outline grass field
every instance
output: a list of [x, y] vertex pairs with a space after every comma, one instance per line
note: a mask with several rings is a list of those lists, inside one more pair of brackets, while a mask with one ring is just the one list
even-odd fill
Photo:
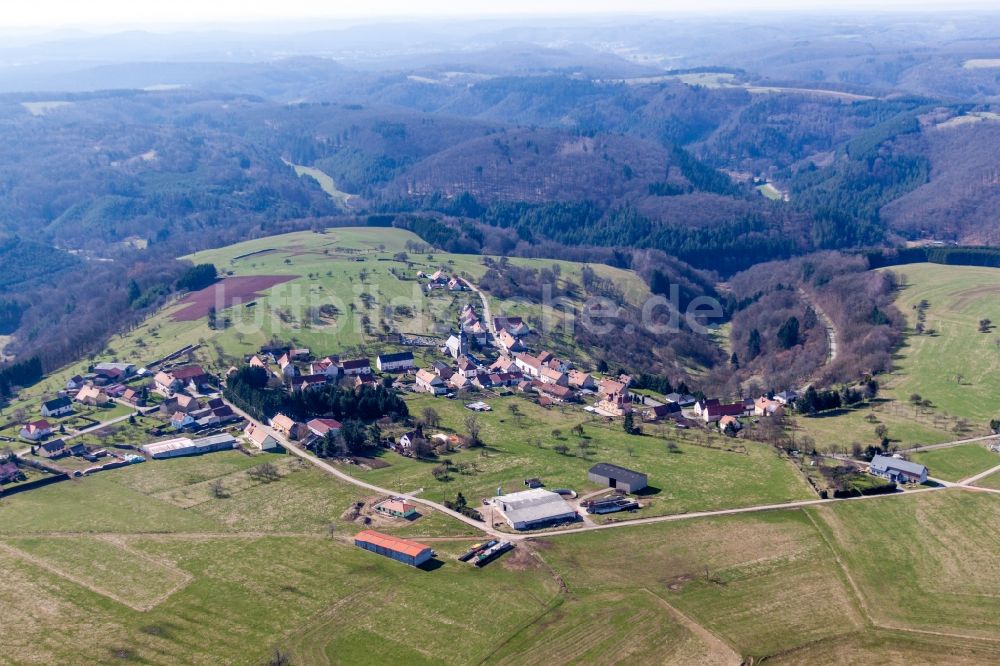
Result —
[[[995, 561], [1000, 548], [995, 497], [955, 491], [837, 504], [809, 512], [794, 510], [639, 526], [533, 540], [480, 571], [453, 559], [480, 535], [436, 512], [410, 523], [378, 524], [378, 529], [429, 541], [438, 554], [439, 566], [423, 572], [354, 548], [349, 540], [361, 525], [343, 520], [340, 513], [365, 493], [285, 456], [226, 453], [150, 462], [14, 496], [0, 501], [0, 602], [14, 631], [5, 633], [4, 647], [25, 663], [140, 661], [146, 663], [262, 664], [275, 646], [291, 652], [295, 663], [518, 663], [527, 658], [552, 663], [603, 663], [636, 662], [738, 664], [746, 657], [825, 659], [830, 652], [857, 660], [872, 656], [943, 655], [957, 644], [951, 637], [901, 642], [868, 626], [866, 612], [882, 622], [908, 627], [941, 626], [972, 636], [961, 655], [991, 657], [990, 644], [972, 639], [997, 633]], [[272, 483], [249, 482], [245, 470], [262, 462], [275, 463], [283, 476]], [[203, 490], [213, 479], [222, 479], [232, 494], [220, 500]], [[866, 603], [863, 610], [834, 554], [846, 564]], [[53, 623], [68, 616], [75, 619], [53, 633]], [[688, 444], [680, 458], [701, 448]], [[704, 448], [706, 455], [736, 455]], [[511, 455], [498, 449], [490, 458]]]
[[996, 472], [981, 479], [974, 484], [976, 486], [1000, 490], [1000, 472]]
[[348, 201], [352, 195], [339, 190], [331, 177], [318, 168], [295, 164], [283, 159], [286, 165], [293, 167], [297, 175], [301, 177], [307, 176], [315, 180], [321, 188], [327, 194], [342, 207], [346, 209]]
[[644, 590], [613, 591], [584, 595], [572, 595], [538, 621], [513, 636], [495, 653], [490, 656], [489, 662], [497, 664], [522, 664], [529, 660], [538, 663], [583, 663], [602, 664], [623, 662], [662, 663], [739, 664], [738, 655], [723, 643], [700, 636], [673, 617], [665, 601], [651, 592]]
[[987, 470], [1000, 464], [1000, 455], [991, 452], [984, 443], [971, 443], [952, 447], [910, 454], [910, 459], [929, 468], [931, 476], [948, 481], [956, 482], [970, 477]]
[[[899, 409], [895, 402], [888, 403], [879, 401], [874, 408], [848, 409], [826, 412], [813, 417], [795, 416], [792, 429], [798, 435], [807, 435], [815, 441], [818, 449], [824, 451], [835, 450], [848, 451], [855, 442], [866, 446], [879, 443], [874, 430], [881, 424], [888, 428], [888, 436], [891, 443], [901, 448], [942, 443], [969, 435], [952, 432], [942, 421], [936, 427], [932, 417], [922, 414], [920, 422], [914, 417], [912, 409]], [[874, 422], [868, 419], [874, 415]]]
[[150, 610], [190, 582], [191, 577], [180, 570], [153, 557], [129, 548], [122, 543], [94, 537], [50, 538], [9, 539], [5, 543], [9, 552], [21, 552], [23, 556], [52, 573], [69, 579], [84, 587], [139, 611]]
[[995, 331], [980, 333], [978, 324], [981, 319], [989, 319], [1000, 325], [1000, 270], [991, 268], [949, 266], [933, 264], [914, 264], [896, 268], [896, 272], [905, 276], [906, 284], [897, 301], [897, 306], [907, 316], [911, 328], [916, 324], [916, 305], [925, 298], [929, 303], [925, 327], [936, 332], [932, 335], [909, 334], [898, 361], [898, 381], [893, 384], [892, 391], [899, 400], [906, 401], [913, 392], [931, 400], [938, 409], [956, 416], [984, 423], [1000, 414], [1000, 352]]
[[[467, 473], [454, 472], [449, 481], [436, 481], [431, 470], [442, 463], [421, 461], [386, 452], [379, 458], [389, 466], [367, 471], [345, 466], [344, 470], [368, 482], [406, 492], [424, 488], [423, 496], [433, 500], [453, 499], [459, 491], [472, 503], [495, 493], [498, 486], [509, 492], [524, 489], [523, 479], [538, 476], [550, 488], [571, 488], [581, 493], [600, 488], [587, 480], [587, 471], [595, 462], [610, 462], [646, 472], [652, 492], [642, 498], [647, 507], [637, 514], [618, 514], [615, 519], [782, 502], [815, 497], [792, 464], [766, 445], [732, 440], [717, 434], [709, 441], [704, 433], [687, 433], [688, 441], [679, 438], [672, 427], [648, 426], [644, 436], [626, 435], [619, 423], [607, 424], [575, 407], [544, 409], [518, 396], [490, 400], [494, 410], [480, 415], [483, 438], [488, 446], [483, 450], [463, 450], [447, 456], [457, 465], [467, 463], [474, 468]], [[413, 394], [406, 399], [412, 414], [420, 416], [426, 406], [436, 410], [445, 428], [463, 433], [465, 417], [471, 413], [458, 401]], [[558, 453], [553, 447], [561, 443], [571, 448], [567, 455]], [[572, 427], [583, 423], [584, 437], [571, 434]], [[693, 445], [693, 441], [714, 442], [714, 447]], [[512, 415], [508, 405], [517, 405], [518, 416]], [[667, 448], [671, 441], [678, 447], [673, 452]], [[578, 444], [585, 443], [588, 448], [582, 451]], [[738, 447], [736, 452], [722, 447]]]
[[539, 545], [543, 557], [560, 573], [572, 594], [605, 594], [613, 591], [646, 590], [660, 597], [735, 649], [738, 654], [762, 657], [818, 640], [857, 631], [865, 625], [840, 577], [833, 557], [808, 517], [800, 511], [774, 513], [634, 527], [627, 529], [549, 538]]
[[[351, 662], [466, 663], [482, 658], [507, 634], [526, 624], [555, 602], [558, 583], [532, 559], [513, 567], [502, 561], [484, 571], [454, 562], [454, 555], [478, 537], [462, 524], [427, 510], [416, 522], [382, 521], [376, 528], [416, 538], [468, 536], [466, 541], [434, 543], [441, 554], [441, 567], [425, 573], [354, 548], [349, 539], [363, 526], [340, 519], [345, 509], [364, 494], [290, 458], [271, 454], [251, 458], [233, 451], [198, 457], [149, 462], [13, 496], [0, 502], [0, 564], [6, 572], [0, 590], [6, 622], [16, 622], [19, 636], [4, 638], [5, 649], [24, 663], [104, 662], [130, 658], [147, 663], [263, 663], [274, 645], [293, 649], [299, 664], [330, 660]], [[246, 468], [269, 461], [282, 469], [282, 479], [269, 483], [247, 483]], [[218, 500], [203, 491], [206, 482], [222, 478], [231, 495]], [[421, 640], [413, 641], [390, 616], [419, 624]], [[52, 623], [73, 617], [71, 625], [52, 633]], [[459, 629], [463, 638], [461, 646], [450, 645]]]
[[1000, 581], [995, 574], [1000, 566], [1000, 513], [996, 495], [958, 490], [947, 490], [865, 502], [844, 502], [812, 509], [860, 591], [868, 613], [881, 626], [995, 639], [1000, 633]]

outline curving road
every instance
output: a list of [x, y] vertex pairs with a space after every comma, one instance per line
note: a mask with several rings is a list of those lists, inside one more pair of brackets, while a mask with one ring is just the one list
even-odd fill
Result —
[[910, 490], [899, 493], [848, 498], [803, 500], [776, 504], [758, 505], [747, 507], [656, 516], [601, 524], [586, 524], [580, 527], [565, 529], [556, 528], [516, 534], [498, 531], [485, 523], [473, 520], [438, 503], [418, 496], [412, 493], [404, 494], [363, 481], [345, 473], [294, 444], [268, 426], [261, 424], [234, 405], [228, 402], [235, 412], [264, 429], [278, 441], [291, 453], [307, 461], [340, 480], [379, 494], [402, 497], [412, 503], [429, 507], [441, 512], [492, 537], [513, 541], [520, 541], [601, 530], [702, 518], [791, 509], [841, 502], [869, 501], [951, 489], [996, 492], [1000, 492], [972, 486], [973, 482], [1000, 470], [999, 466], [981, 474], [957, 483], [940, 482], [942, 486]]
[[466, 524], [497, 538], [510, 538], [510, 536], [497, 531], [483, 523], [470, 518], [448, 508], [441, 504], [410, 494], [403, 493], [368, 483], [345, 473], [293, 443], [269, 426], [261, 423], [232, 403], [227, 401], [233, 411], [258, 427], [262, 428], [284, 447], [288, 452], [314, 465], [323, 471], [339, 479], [359, 487], [384, 495], [398, 496], [412, 503], [430, 507]]

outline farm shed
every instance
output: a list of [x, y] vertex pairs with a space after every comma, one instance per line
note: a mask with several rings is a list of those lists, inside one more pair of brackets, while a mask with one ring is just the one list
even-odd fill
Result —
[[543, 489], [537, 488], [496, 497], [492, 501], [493, 505], [502, 512], [509, 525], [515, 530], [524, 530], [550, 523], [573, 520], [578, 517], [575, 511], [559, 494]]
[[870, 473], [885, 478], [891, 481], [905, 483], [909, 482], [916, 483], [925, 483], [928, 477], [928, 471], [926, 466], [897, 458], [877, 455], [872, 459], [870, 466]]
[[635, 493], [647, 487], [647, 478], [645, 474], [607, 463], [597, 463], [588, 471], [588, 479], [592, 482], [623, 490], [630, 493]]
[[411, 566], [420, 566], [432, 558], [434, 554], [430, 547], [416, 542], [384, 534], [371, 530], [365, 530], [355, 535], [355, 545], [366, 550], [388, 557]]
[[192, 455], [197, 452], [191, 439], [187, 438], [177, 438], [144, 445], [140, 448], [144, 453], [155, 459], [162, 459]]
[[227, 433], [222, 433], [200, 438], [192, 441], [198, 453], [205, 453], [226, 450], [230, 450], [236, 447], [237, 441], [233, 436]]

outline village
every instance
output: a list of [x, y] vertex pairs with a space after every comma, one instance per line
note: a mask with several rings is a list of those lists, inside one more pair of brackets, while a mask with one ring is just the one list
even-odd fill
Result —
[[[144, 367], [118, 362], [97, 362], [85, 374], [71, 377], [57, 396], [42, 401], [37, 418], [9, 424], [3, 431], [11, 451], [0, 465], [0, 482], [6, 495], [135, 463], [237, 450], [252, 455], [298, 450], [335, 457], [343, 464], [355, 464], [343, 441], [344, 423], [329, 413], [315, 413], [299, 420], [281, 412], [255, 419], [223, 397], [228, 382], [244, 368], [257, 372], [270, 390], [301, 397], [322, 389], [352, 390], [359, 400], [376, 388], [460, 402], [471, 415], [496, 409], [498, 401], [517, 395], [543, 409], [569, 409], [606, 424], [620, 423], [626, 433], [638, 434], [646, 424], [683, 431], [695, 429], [737, 438], [746, 423], [775, 418], [794, 408], [797, 393], [791, 390], [732, 401], [678, 392], [661, 395], [649, 390], [635, 390], [631, 375], [593, 372], [537, 346], [538, 337], [523, 317], [512, 314], [484, 317], [472, 301], [463, 306], [451, 333], [434, 352], [433, 360], [419, 368], [413, 351], [394, 350], [367, 357], [316, 356], [310, 349], [273, 341], [217, 376], [193, 361], [193, 349], [183, 349]], [[614, 512], [640, 513], [649, 484], [646, 473], [607, 462], [595, 462], [580, 483], [599, 488], [582, 495], [569, 488], [548, 489], [537, 475], [523, 479], [524, 490], [509, 492], [500, 488], [476, 507], [448, 502], [449, 508], [488, 525], [490, 529], [514, 533], [596, 523]], [[475, 433], [433, 432], [434, 424], [411, 418], [385, 428], [376, 445], [408, 458], [425, 458], [469, 444]], [[429, 548], [367, 529], [356, 538], [356, 545], [419, 566], [433, 555]], [[865, 468], [869, 474], [899, 485], [926, 483], [928, 469], [900, 458], [879, 455]], [[386, 493], [369, 505], [363, 526], [371, 527], [373, 516], [410, 522], [420, 517], [418, 506], [404, 496]], [[467, 280], [440, 272], [421, 276], [427, 291], [473, 292]], [[478, 544], [467, 558], [480, 567], [514, 547], [511, 541], [493, 540]]]

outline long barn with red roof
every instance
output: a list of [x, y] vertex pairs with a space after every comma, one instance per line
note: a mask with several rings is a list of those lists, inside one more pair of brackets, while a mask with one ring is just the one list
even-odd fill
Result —
[[420, 566], [432, 558], [434, 554], [430, 547], [420, 543], [370, 530], [365, 530], [355, 535], [355, 545], [366, 550], [382, 555], [412, 566]]

